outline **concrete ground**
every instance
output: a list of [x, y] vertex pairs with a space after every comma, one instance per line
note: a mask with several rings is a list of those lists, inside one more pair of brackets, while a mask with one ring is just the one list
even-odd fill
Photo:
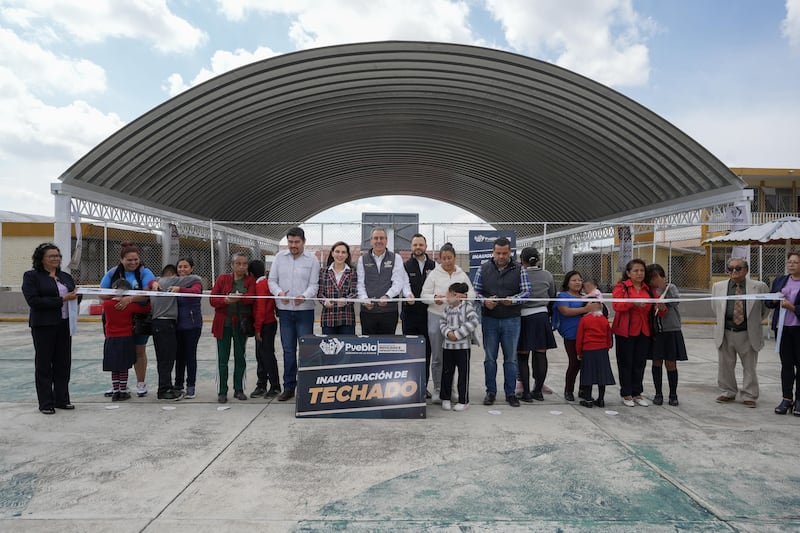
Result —
[[[773, 341], [768, 341], [758, 366], [762, 395], [756, 410], [739, 404], [716, 404], [716, 356], [709, 325], [685, 325], [690, 360], [680, 364], [679, 407], [623, 407], [616, 386], [609, 387], [606, 408], [588, 409], [562, 399], [566, 356], [562, 348], [549, 352], [548, 384], [557, 392], [543, 401], [512, 408], [501, 402], [491, 408], [483, 406], [483, 353], [474, 351], [471, 368], [471, 409], [460, 414], [429, 405], [426, 420], [295, 419], [293, 402], [232, 400], [220, 411], [214, 388], [215, 348], [208, 323], [201, 343], [197, 399], [160, 403], [153, 396], [112, 405], [102, 394], [110, 379], [101, 369], [102, 336], [99, 322], [81, 322], [74, 342], [71, 393], [77, 409], [43, 417], [37, 410], [33, 381], [33, 349], [25, 322], [2, 321], [0, 331], [0, 531], [120, 532], [321, 531], [654, 531], [800, 531], [800, 418], [772, 413], [780, 399], [779, 364]], [[248, 349], [248, 392], [256, 382], [251, 340]], [[154, 351], [149, 345], [148, 382], [156, 383]], [[649, 368], [645, 380], [646, 395], [653, 395]]]

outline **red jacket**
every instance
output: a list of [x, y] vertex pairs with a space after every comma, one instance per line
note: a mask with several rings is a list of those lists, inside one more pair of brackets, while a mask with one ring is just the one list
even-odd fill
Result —
[[137, 303], [131, 303], [122, 310], [118, 310], [114, 307], [120, 302], [117, 300], [109, 299], [103, 301], [102, 305], [105, 318], [105, 337], [129, 337], [134, 335], [133, 330], [133, 314], [147, 314], [150, 310], [150, 302], [143, 306]]
[[585, 351], [591, 350], [608, 349], [612, 348], [612, 335], [608, 320], [605, 316], [588, 313], [582, 317], [579, 323], [576, 340], [576, 352], [579, 356]]
[[[253, 306], [255, 319], [254, 323], [256, 332], [260, 332], [263, 325], [268, 323], [272, 323], [277, 321], [275, 310], [275, 300], [271, 298], [257, 298]], [[265, 276], [258, 279], [256, 283], [256, 287], [255, 291], [257, 296], [272, 296], [268, 284], [268, 278]]]
[[[210, 303], [215, 309], [215, 313], [212, 324], [212, 335], [216, 338], [221, 339], [223, 335], [224, 324], [228, 315], [227, 313], [228, 305], [225, 301], [225, 297], [233, 291], [233, 273], [226, 273], [220, 275], [217, 279], [211, 291]], [[244, 279], [244, 283], [246, 291], [245, 296], [239, 300], [242, 315], [248, 315], [252, 313], [251, 305], [254, 300], [256, 280], [252, 275], [246, 275]], [[238, 322], [238, 316], [234, 315], [230, 317], [232, 325], [235, 326]]]
[[[633, 303], [615, 301], [612, 305], [615, 313], [612, 329], [614, 335], [622, 337], [631, 337], [640, 335], [651, 336], [649, 315], [652, 311], [652, 304], [648, 303], [639, 308]], [[651, 294], [646, 284], [642, 283], [638, 292], [629, 279], [618, 283], [612, 291], [612, 298], [616, 299], [629, 298], [652, 298]]]

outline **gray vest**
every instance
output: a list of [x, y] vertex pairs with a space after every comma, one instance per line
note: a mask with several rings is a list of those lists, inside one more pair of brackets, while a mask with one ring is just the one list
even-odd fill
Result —
[[[377, 299], [386, 294], [392, 286], [392, 275], [395, 264], [396, 257], [394, 253], [387, 250], [384, 255], [380, 271], [378, 271], [376, 262], [371, 249], [368, 253], [362, 256], [362, 263], [364, 270], [364, 287], [369, 298]], [[360, 311], [370, 313], [381, 313], [397, 311], [397, 303], [390, 303], [383, 307], [375, 305], [371, 311], [362, 306]]]

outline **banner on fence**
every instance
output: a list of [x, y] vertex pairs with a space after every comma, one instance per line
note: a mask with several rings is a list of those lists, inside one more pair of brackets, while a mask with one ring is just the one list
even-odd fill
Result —
[[619, 272], [625, 272], [627, 264], [633, 259], [633, 230], [631, 226], [619, 226], [617, 230], [619, 245], [619, 260], [617, 270]]
[[[737, 231], [749, 228], [751, 223], [750, 204], [741, 202], [727, 208], [727, 218], [732, 231]], [[731, 258], [746, 258], [749, 262], [750, 254], [750, 245], [740, 245], [738, 246], [733, 246], [731, 252]]]
[[426, 418], [425, 383], [425, 338], [413, 336], [305, 336], [300, 339], [298, 367], [298, 382], [296, 392], [296, 417], [392, 418]]
[[516, 258], [516, 230], [469, 230], [470, 279], [474, 279], [475, 273], [480, 265], [492, 258], [493, 242], [500, 237], [506, 237], [511, 243], [512, 257]]

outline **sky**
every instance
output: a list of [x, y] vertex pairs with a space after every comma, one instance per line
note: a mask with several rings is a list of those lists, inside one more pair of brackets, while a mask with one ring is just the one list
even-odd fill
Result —
[[[800, 168], [800, 0], [174, 0], [0, 0], [0, 210], [46, 215], [54, 214], [50, 186], [67, 168], [116, 130], [186, 89], [238, 66], [293, 51], [343, 43], [389, 40], [414, 40], [451, 42], [490, 47], [530, 56], [573, 70], [620, 91], [675, 124], [729, 166]], [[313, 221], [354, 220], [354, 211], [388, 211], [419, 212], [422, 222], [478, 220], [465, 211], [429, 199], [380, 197], [347, 203], [315, 216]]]

